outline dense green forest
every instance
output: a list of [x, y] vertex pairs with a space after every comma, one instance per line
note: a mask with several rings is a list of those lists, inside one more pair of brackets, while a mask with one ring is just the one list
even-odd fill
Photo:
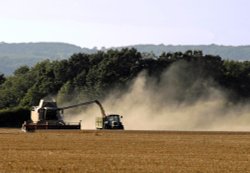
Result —
[[[13, 75], [9, 76], [0, 75], [0, 122], [10, 114], [15, 114], [15, 112], [27, 110], [33, 105], [37, 105], [40, 99], [46, 97], [55, 97], [59, 103], [74, 101], [79, 102], [83, 100], [95, 99], [104, 100], [115, 88], [122, 92], [127, 92], [132, 81], [142, 72], [146, 73], [149, 79], [148, 82], [153, 81], [157, 83], [162, 79], [162, 74], [174, 64], [183, 63], [188, 64], [182, 72], [187, 74], [188, 70], [193, 72], [183, 76], [192, 82], [191, 78], [197, 78], [206, 80], [211, 79], [215, 85], [230, 93], [228, 96], [232, 102], [247, 101], [250, 99], [250, 62], [246, 61], [243, 62], [237, 61], [222, 60], [220, 56], [204, 55], [202, 51], [195, 51], [189, 50], [185, 52], [163, 53], [158, 57], [152, 57], [146, 56], [135, 49], [124, 48], [120, 50], [114, 50], [102, 51], [92, 54], [86, 54], [82, 53], [74, 54], [68, 59], [51, 61], [52, 60], [45, 60], [32, 67], [22, 66], [16, 69]], [[198, 86], [195, 97], [198, 98], [206, 89], [202, 86]], [[187, 84], [185, 92], [189, 92]], [[182, 102], [182, 97], [177, 101]], [[23, 116], [20, 121], [23, 121]]]

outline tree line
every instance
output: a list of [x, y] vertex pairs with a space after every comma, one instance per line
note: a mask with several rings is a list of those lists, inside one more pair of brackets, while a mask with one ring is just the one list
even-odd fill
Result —
[[68, 59], [55, 61], [45, 60], [32, 67], [22, 66], [15, 70], [14, 75], [6, 77], [0, 74], [0, 118], [1, 112], [8, 113], [8, 111], [19, 108], [28, 110], [33, 105], [38, 105], [39, 100], [47, 96], [57, 96], [57, 102], [81, 101], [81, 99], [105, 99], [114, 88], [118, 88], [125, 91], [129, 88], [129, 84], [136, 78], [140, 72], [145, 71], [151, 77], [161, 81], [160, 75], [172, 65], [176, 63], [183, 62], [188, 63], [196, 73], [192, 73], [200, 78], [211, 78], [222, 88], [230, 92], [230, 96], [233, 101], [248, 101], [250, 97], [250, 61], [241, 61], [222, 60], [220, 56], [207, 55], [203, 55], [203, 52], [198, 50], [189, 50], [185, 52], [173, 52], [163, 53], [158, 57], [149, 53], [141, 53], [133, 48], [126, 48], [119, 50], [99, 51], [93, 54], [86, 54], [82, 53], [74, 54]]

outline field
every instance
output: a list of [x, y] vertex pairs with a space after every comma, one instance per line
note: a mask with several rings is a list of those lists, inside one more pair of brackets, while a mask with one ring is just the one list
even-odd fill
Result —
[[250, 172], [250, 133], [238, 132], [179, 132], [157, 131], [39, 131], [32, 133], [25, 133], [15, 129], [0, 129], [0, 173], [25, 172], [123, 172], [190, 172], [195, 173], [202, 172]]

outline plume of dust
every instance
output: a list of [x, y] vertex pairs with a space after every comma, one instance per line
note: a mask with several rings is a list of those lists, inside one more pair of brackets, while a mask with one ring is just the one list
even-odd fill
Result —
[[90, 106], [86, 106], [86, 107], [82, 112], [81, 110], [83, 109], [79, 108], [77, 109], [80, 111], [75, 111], [67, 110], [63, 113], [65, 114], [64, 119], [67, 122], [79, 122], [79, 120], [82, 120], [81, 127], [83, 129], [95, 129], [95, 121], [96, 117], [100, 117], [101, 115], [101, 113], [99, 107], [96, 105], [88, 105]]
[[[213, 86], [209, 80], [205, 81], [195, 77], [191, 79], [187, 76], [194, 75], [189, 73], [183, 76], [180, 65], [177, 65], [172, 67], [161, 76], [161, 83], [155, 83], [151, 78], [150, 82], [146, 73], [141, 73], [133, 82], [128, 92], [124, 93], [119, 93], [118, 91], [114, 91], [103, 103], [106, 113], [118, 114], [123, 115], [123, 123], [126, 130], [204, 130], [227, 131], [250, 131], [250, 112], [249, 105], [236, 105], [228, 104], [229, 102], [226, 98], [226, 93]], [[82, 120], [84, 129], [95, 129], [95, 116], [102, 116], [97, 105], [92, 105], [76, 116], [71, 117], [67, 120]], [[190, 102], [191, 93], [195, 93], [197, 85], [203, 87], [204, 92], [206, 92], [205, 96], [196, 98]], [[181, 102], [176, 101], [180, 98], [186, 98]]]

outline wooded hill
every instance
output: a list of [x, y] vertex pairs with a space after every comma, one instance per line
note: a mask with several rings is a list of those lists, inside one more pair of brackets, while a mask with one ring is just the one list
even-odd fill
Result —
[[[77, 53], [84, 53], [88, 54], [97, 53], [97, 49], [95, 48], [92, 49], [84, 48], [70, 44], [64, 43], [52, 43], [48, 42], [34, 43], [8, 43], [0, 42], [0, 73], [7, 75], [12, 74], [19, 66], [26, 65], [30, 67], [41, 61], [48, 59], [53, 60], [57, 60], [68, 59], [72, 54]], [[180, 52], [184, 53], [188, 50], [202, 50], [204, 54], [217, 55], [224, 59], [237, 60], [241, 60], [241, 61], [250, 59], [250, 46], [222, 46], [213, 44], [211, 45], [162, 45], [164, 44], [156, 45], [150, 44], [144, 45], [140, 44], [138, 45], [128, 46], [128, 48], [132, 48], [132, 47], [145, 54], [143, 57], [147, 56], [150, 57], [158, 57], [164, 52]], [[120, 50], [125, 47], [119, 47], [115, 48]], [[107, 51], [107, 48], [102, 48], [103, 51]]]
[[0, 73], [4, 73], [6, 75], [12, 74], [16, 68], [17, 68], [22, 65], [25, 65], [32, 66], [39, 62], [40, 61], [48, 59], [53, 60], [59, 60], [69, 58], [72, 54], [80, 52], [90, 53], [94, 52], [92, 50], [85, 48], [81, 48], [81, 47], [70, 44], [64, 43], [42, 43], [44, 42], [38, 43], [6, 43], [2, 42], [1, 44], [0, 42]]

